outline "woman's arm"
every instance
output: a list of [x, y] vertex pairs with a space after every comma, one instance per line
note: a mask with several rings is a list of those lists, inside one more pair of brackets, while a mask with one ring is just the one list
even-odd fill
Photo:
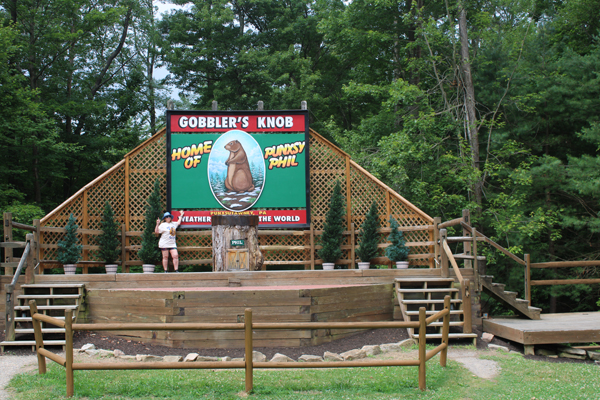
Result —
[[178, 219], [177, 223], [176, 221], [177, 227], [181, 224], [183, 216], [184, 216], [184, 211], [181, 211], [181, 213], [178, 218]]
[[158, 234], [159, 234], [159, 230], [158, 230], [160, 223], [160, 219], [157, 219], [155, 229], [155, 233]]

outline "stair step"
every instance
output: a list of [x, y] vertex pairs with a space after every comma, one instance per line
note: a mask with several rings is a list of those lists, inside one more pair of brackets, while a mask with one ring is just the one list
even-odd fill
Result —
[[[35, 340], [27, 340], [25, 341], [6, 341], [0, 342], [0, 346], [35, 346], [36, 344]], [[43, 343], [46, 346], [62, 346], [66, 345], [66, 341], [64, 340], [44, 340]]]
[[[409, 316], [417, 316], [419, 315], [419, 311], [406, 311], [406, 314]], [[463, 314], [463, 310], [450, 310], [450, 314], [453, 315]], [[426, 310], [426, 315], [433, 315], [441, 310], [434, 311], [432, 310]]]
[[[50, 306], [41, 305], [36, 307], [39, 310], [66, 310], [68, 309], [73, 310], [77, 309], [78, 305], [70, 305]], [[27, 306], [15, 306], [14, 309], [17, 310], [29, 311], [31, 307]]]
[[505, 295], [512, 296], [516, 297], [518, 294], [517, 292], [507, 291], [503, 291], [504, 296]]
[[458, 292], [459, 290], [460, 289], [452, 288], [423, 288], [421, 289], [398, 289], [399, 294], [400, 293], [418, 293], [425, 292], [430, 293], [428, 292], [434, 293], [439, 292], [443, 293], [444, 292]]
[[[401, 299], [400, 301], [404, 304], [425, 304], [423, 303], [432, 304], [443, 304], [445, 300], [441, 299], [437, 300], [438, 299], [431, 299], [411, 300], [407, 300]], [[462, 300], [458, 299], [451, 299], [450, 302], [453, 303], [462, 303]]]
[[[463, 254], [461, 253], [459, 254], [453, 254], [454, 258], [456, 259], [471, 260], [475, 260], [475, 256]], [[483, 261], [487, 260], [485, 256], [476, 256], [477, 260]]]
[[[63, 328], [42, 328], [42, 333], [65, 333], [65, 329]], [[32, 334], [34, 333], [34, 329], [15, 329], [15, 333], [27, 333]]]
[[518, 303], [526, 304], [529, 304], [529, 301], [524, 299], [522, 299], [518, 298], [514, 300]]
[[20, 295], [15, 298], [20, 299], [77, 299], [81, 298], [81, 295], [77, 294], [57, 294], [59, 295], [41, 294], [43, 295], [38, 294], [34, 295], [24, 294], [25, 295]]
[[[464, 326], [464, 321], [450, 321], [449, 324], [451, 326]], [[443, 322], [432, 322], [432, 323], [427, 326], [431, 326], [436, 327], [441, 327], [443, 326]]]
[[22, 283], [21, 288], [82, 288], [86, 285], [84, 284], [23, 284]]
[[542, 310], [541, 308], [530, 306], [528, 306], [529, 311], [536, 312], [541, 312]]
[[396, 283], [397, 282], [409, 282], [407, 283], [416, 282], [420, 283], [431, 282], [435, 282], [433, 283], [442, 282], [455, 282], [454, 278], [395, 278]]
[[[32, 318], [30, 317], [15, 317], [14, 320], [16, 322], [32, 322]], [[53, 316], [51, 317], [57, 319], [61, 320], [63, 320], [66, 318], [63, 316]], [[75, 316], [73, 316], [73, 321], [75, 321]]]
[[[463, 333], [449, 333], [448, 335], [449, 339], [471, 338], [477, 338], [477, 334], [473, 333], [469, 334]], [[442, 334], [426, 334], [426, 339], [440, 339], [442, 338]], [[419, 334], [412, 334], [413, 338], [417, 339], [419, 338]]]

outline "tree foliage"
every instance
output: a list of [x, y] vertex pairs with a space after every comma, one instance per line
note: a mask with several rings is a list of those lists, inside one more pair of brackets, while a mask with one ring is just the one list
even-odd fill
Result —
[[342, 256], [341, 246], [343, 239], [345, 209], [339, 181], [337, 181], [333, 189], [323, 229], [323, 233], [321, 237], [321, 242], [322, 248], [318, 250], [318, 254], [324, 263], [333, 263]]
[[370, 262], [370, 260], [376, 256], [378, 250], [379, 236], [378, 230], [380, 227], [377, 202], [373, 202], [366, 216], [359, 233], [359, 245], [356, 251], [356, 253], [362, 262]]
[[76, 264], [80, 258], [83, 246], [79, 244], [79, 240], [77, 236], [77, 231], [79, 227], [76, 219], [73, 214], [70, 214], [67, 224], [65, 227], [66, 231], [64, 239], [58, 242], [58, 250], [57, 261], [64, 265], [69, 264]]
[[120, 246], [121, 244], [119, 239], [120, 229], [120, 225], [114, 220], [114, 213], [111, 204], [107, 201], [106, 201], [103, 212], [103, 216], [101, 224], [102, 233], [98, 238], [98, 243], [100, 247], [99, 254], [100, 258], [105, 261], [106, 264], [114, 264], [120, 254]]
[[159, 238], [155, 234], [156, 220], [161, 218], [162, 213], [162, 209], [160, 191], [160, 183], [158, 179], [154, 183], [153, 190], [146, 203], [145, 212], [144, 229], [142, 233], [142, 239], [141, 248], [138, 252], [138, 257], [142, 260], [144, 264], [155, 264], [159, 262], [161, 258], [161, 253], [158, 247]]

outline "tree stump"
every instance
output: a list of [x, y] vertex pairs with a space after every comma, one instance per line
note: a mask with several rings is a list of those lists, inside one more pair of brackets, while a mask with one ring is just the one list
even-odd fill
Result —
[[213, 271], [260, 270], [262, 269], [264, 258], [259, 248], [258, 233], [258, 216], [246, 215], [218, 215], [212, 217], [212, 225]]

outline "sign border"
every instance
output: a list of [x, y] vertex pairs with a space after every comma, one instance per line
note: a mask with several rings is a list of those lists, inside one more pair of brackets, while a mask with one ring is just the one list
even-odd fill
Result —
[[[286, 229], [309, 228], [311, 224], [310, 189], [310, 143], [309, 114], [308, 110], [299, 110], [262, 110], [258, 111], [254, 110], [249, 111], [237, 110], [226, 111], [202, 110], [166, 110], [166, 165], [167, 175], [166, 190], [167, 194], [166, 205], [167, 211], [172, 212], [171, 168], [170, 149], [171, 151], [171, 115], [188, 115], [225, 116], [234, 114], [255, 115], [259, 116], [276, 114], [299, 115], [304, 115], [305, 149], [305, 172], [306, 180], [305, 184], [306, 206], [306, 224], [259, 224], [258, 229], [266, 229], [281, 228]], [[211, 229], [211, 226], [199, 225], [182, 225], [179, 229]], [[240, 128], [235, 128], [243, 131], [245, 130]]]

